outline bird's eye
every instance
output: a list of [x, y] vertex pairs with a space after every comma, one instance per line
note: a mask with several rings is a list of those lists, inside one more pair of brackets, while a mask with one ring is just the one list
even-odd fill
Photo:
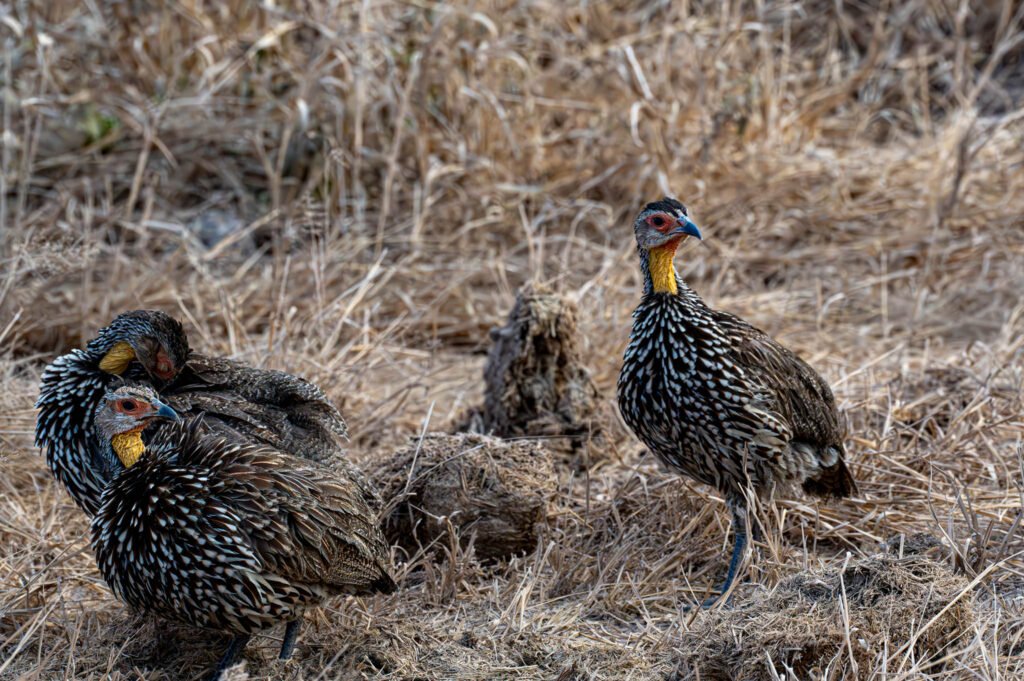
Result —
[[138, 406], [134, 400], [123, 400], [119, 403], [123, 411], [130, 412], [136, 410]]
[[664, 218], [660, 216], [656, 216], [652, 218], [652, 224], [657, 227], [664, 226], [665, 222]]
[[175, 371], [173, 362], [165, 351], [162, 349], [157, 352], [154, 370], [158, 377], [165, 379], [170, 379], [174, 377]]

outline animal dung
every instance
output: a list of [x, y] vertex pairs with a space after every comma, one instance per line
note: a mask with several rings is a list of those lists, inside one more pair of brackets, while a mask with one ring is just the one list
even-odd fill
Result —
[[575, 452], [588, 440], [600, 436], [602, 420], [599, 407], [599, 394], [583, 361], [578, 336], [576, 303], [539, 285], [528, 285], [519, 291], [506, 324], [491, 331], [492, 344], [484, 370], [485, 398], [483, 406], [471, 420], [471, 429], [504, 437], [546, 437], [555, 450]]
[[470, 546], [481, 559], [499, 559], [532, 550], [543, 532], [556, 491], [555, 477], [550, 455], [543, 445], [535, 441], [508, 441], [477, 434], [435, 434], [415, 440], [397, 452], [376, 471], [376, 480], [389, 511], [384, 518], [385, 532], [390, 540], [411, 552], [438, 542], [446, 542], [451, 527], [464, 549]]
[[855, 678], [858, 670], [878, 669], [895, 653], [912, 658], [935, 674], [941, 670], [940, 658], [951, 654], [957, 646], [969, 644], [975, 622], [969, 596], [962, 595], [969, 582], [942, 564], [920, 554], [899, 558], [889, 555], [879, 555], [792, 576], [772, 590], [760, 592], [748, 602], [708, 612], [685, 635], [679, 647], [683, 652], [678, 673], [681, 678], [766, 680], [777, 678], [822, 678], [829, 669], [833, 678]]

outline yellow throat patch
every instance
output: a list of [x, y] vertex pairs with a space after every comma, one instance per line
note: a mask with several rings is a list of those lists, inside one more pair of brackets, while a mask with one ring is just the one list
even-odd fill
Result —
[[138, 430], [114, 435], [111, 439], [111, 446], [115, 453], [126, 468], [129, 468], [137, 462], [145, 451], [145, 445], [142, 439], [142, 429]]
[[681, 240], [677, 239], [649, 251], [649, 268], [654, 292], [677, 294], [676, 278], [673, 261], [676, 250]]
[[132, 347], [126, 342], [121, 341], [115, 344], [108, 352], [99, 363], [99, 367], [102, 371], [113, 374], [118, 375], [122, 374], [127, 368], [129, 364], [136, 356]]

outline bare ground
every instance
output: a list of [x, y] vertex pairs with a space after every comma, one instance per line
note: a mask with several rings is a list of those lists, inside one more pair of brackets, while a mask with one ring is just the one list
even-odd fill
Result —
[[[3, 60], [0, 318], [0, 679], [195, 679], [212, 665], [226, 640], [126, 612], [99, 579], [87, 545], [87, 522], [54, 484], [31, 442], [34, 397], [41, 367], [125, 309], [159, 306], [184, 320], [195, 347], [302, 374], [323, 386], [351, 422], [353, 458], [371, 471], [424, 432], [448, 430], [481, 404], [490, 328], [503, 324], [519, 286], [532, 280], [578, 302], [579, 351], [609, 416], [593, 467], [555, 465], [553, 500], [532, 551], [494, 562], [443, 534], [428, 550], [395, 549], [400, 591], [388, 597], [343, 600], [308, 616], [294, 662], [275, 661], [277, 630], [254, 642], [236, 678], [548, 679], [761, 678], [1017, 678], [1024, 674], [1024, 533], [1021, 529], [1024, 425], [1024, 122], [1020, 107], [1024, 36], [1018, 4], [914, 0], [906, 3], [498, 2], [116, 3], [27, 0], [0, 9]], [[751, 320], [802, 354], [829, 379], [850, 422], [849, 452], [861, 495], [836, 505], [781, 498], [761, 511], [766, 535], [730, 608], [686, 611], [725, 572], [729, 518], [715, 493], [674, 477], [649, 460], [614, 415], [614, 384], [639, 286], [630, 222], [641, 203], [669, 192], [683, 198], [708, 239], [680, 253], [681, 273], [709, 302]]]

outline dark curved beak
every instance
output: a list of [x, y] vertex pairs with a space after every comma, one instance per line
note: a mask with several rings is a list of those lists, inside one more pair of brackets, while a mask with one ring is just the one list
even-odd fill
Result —
[[696, 237], [698, 240], [702, 240], [702, 236], [698, 227], [687, 217], [683, 216], [678, 219], [678, 227], [669, 234], [669, 236], [678, 236], [683, 235]]
[[174, 421], [179, 421], [182, 419], [173, 408], [159, 401], [154, 401], [150, 404], [158, 409], [156, 411], [153, 415], [154, 418], [162, 418]]

